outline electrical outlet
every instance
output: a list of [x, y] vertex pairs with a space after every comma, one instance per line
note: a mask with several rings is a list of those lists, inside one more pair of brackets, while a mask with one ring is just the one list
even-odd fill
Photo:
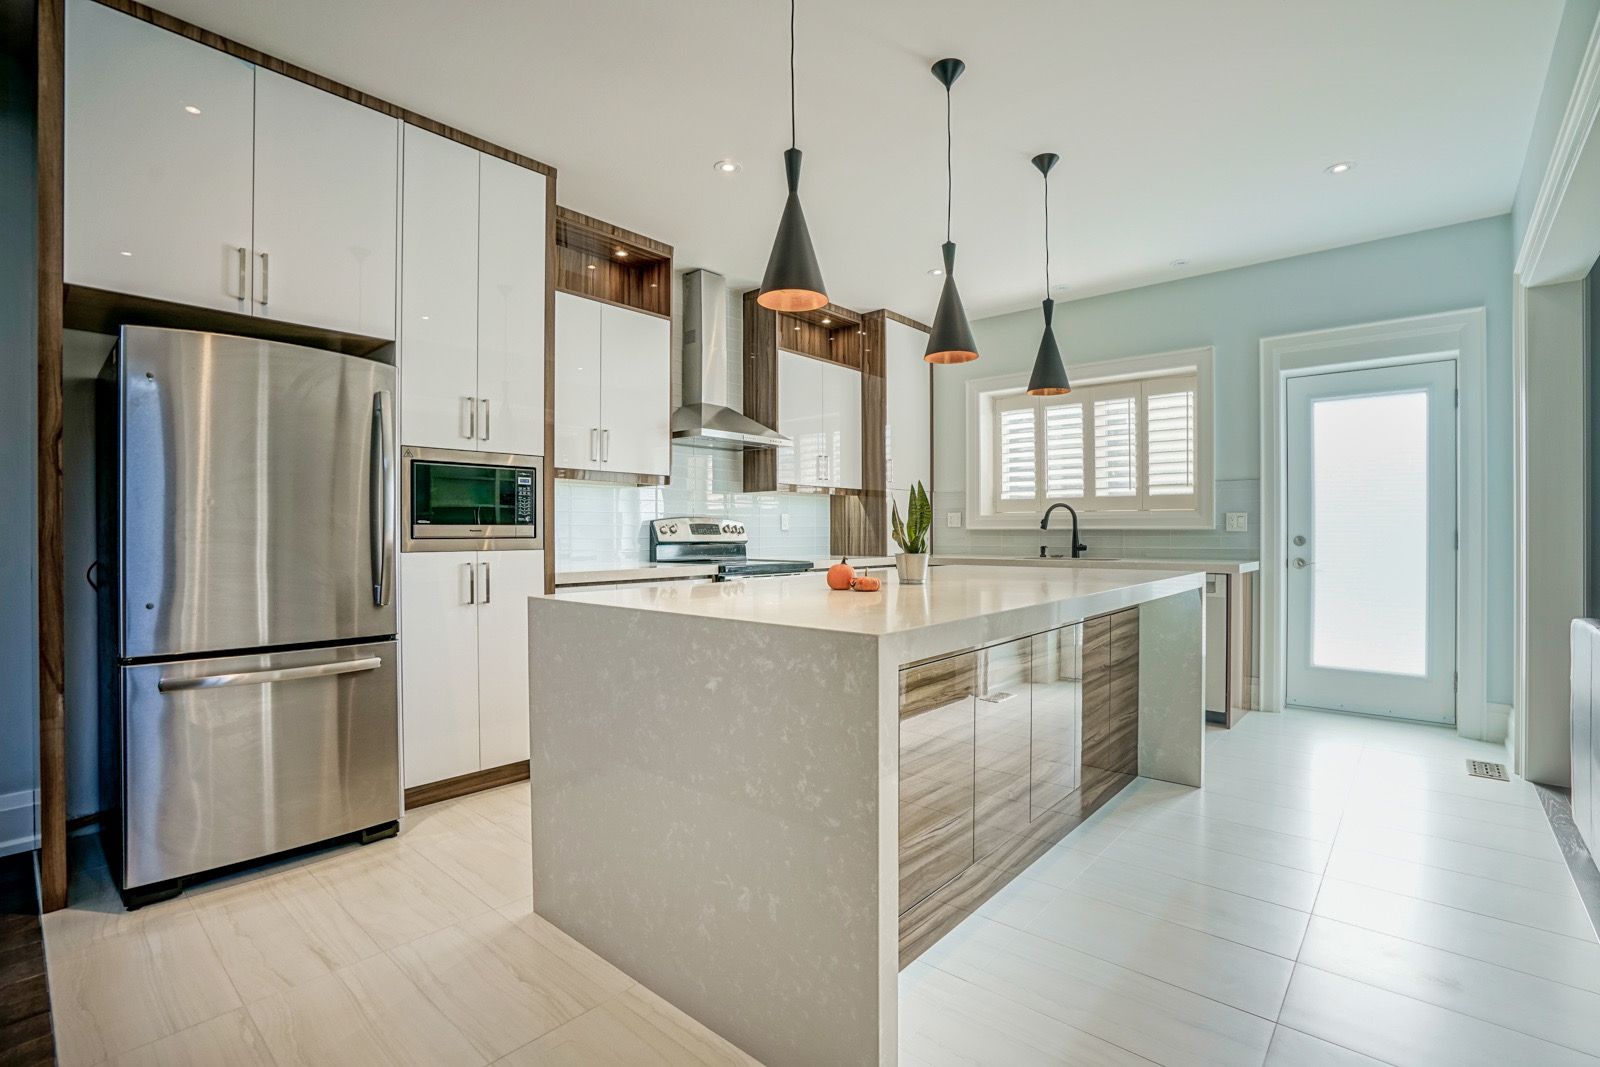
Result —
[[956, 528], [961, 526], [961, 512], [952, 511], [947, 513], [947, 527]]
[[787, 533], [790, 529], [790, 515], [787, 513], [780, 513], [780, 530]]
[[1239, 513], [1231, 512], [1225, 514], [1225, 526], [1226, 532], [1248, 532], [1248, 513]]

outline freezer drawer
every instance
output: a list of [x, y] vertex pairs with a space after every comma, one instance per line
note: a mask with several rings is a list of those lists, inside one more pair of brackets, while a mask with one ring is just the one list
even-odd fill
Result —
[[396, 643], [389, 642], [123, 668], [123, 887], [128, 889], [190, 875], [388, 822], [400, 816]]
[[125, 326], [117, 353], [120, 403], [121, 660], [135, 660], [384, 637], [396, 634], [393, 586], [395, 540], [393, 368], [372, 360], [250, 338]]

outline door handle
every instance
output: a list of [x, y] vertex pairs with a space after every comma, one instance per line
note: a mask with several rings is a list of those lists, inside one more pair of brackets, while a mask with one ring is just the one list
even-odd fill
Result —
[[1291, 564], [1297, 569], [1303, 569], [1313, 565], [1313, 561], [1309, 561], [1300, 557], [1295, 557]]
[[599, 436], [600, 432], [598, 428], [591, 428], [591, 461], [596, 462], [600, 462], [600, 455]]
[[372, 447], [369, 474], [369, 527], [371, 532], [370, 557], [373, 580], [373, 602], [376, 607], [387, 606], [390, 598], [390, 574], [394, 548], [393, 512], [394, 508], [394, 487], [388, 445], [390, 437], [390, 403], [386, 391], [374, 393], [372, 427]]
[[601, 454], [600, 458], [602, 462], [609, 462], [609, 429], [601, 429]]
[[490, 399], [481, 399], [481, 436], [483, 440], [487, 440], [491, 437], [490, 420]]
[[467, 602], [469, 605], [477, 603], [476, 590], [476, 570], [474, 564], [470, 563], [466, 563], [467, 576], [469, 581], [469, 597]]
[[157, 691], [164, 693], [247, 685], [259, 685], [296, 680], [327, 677], [373, 670], [382, 666], [382, 658], [374, 656], [357, 659], [302, 666], [251, 671], [186, 678], [163, 678], [158, 681]]
[[264, 307], [268, 304], [269, 294], [268, 290], [269, 280], [269, 257], [267, 252], [260, 252], [259, 256], [261, 267], [261, 293], [258, 303]]
[[469, 440], [475, 439], [477, 434], [477, 406], [475, 397], [468, 396], [462, 398], [463, 402], [466, 428], [462, 436]]
[[238, 300], [245, 301], [249, 300], [248, 287], [248, 249], [243, 246], [237, 246], [237, 264]]
[[492, 594], [490, 564], [487, 562], [482, 562], [484, 595], [481, 603], [486, 605], [491, 603]]

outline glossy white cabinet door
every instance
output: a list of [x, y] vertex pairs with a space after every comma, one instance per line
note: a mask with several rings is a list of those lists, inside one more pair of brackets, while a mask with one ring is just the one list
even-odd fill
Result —
[[492, 551], [479, 553], [478, 660], [480, 747], [479, 767], [489, 769], [529, 758], [529, 692], [528, 597], [544, 593], [544, 553], [539, 551]]
[[824, 487], [831, 476], [831, 463], [827, 451], [823, 369], [821, 361], [781, 349], [778, 353], [778, 430], [794, 442], [790, 448], [780, 450], [778, 461], [780, 483]]
[[601, 395], [602, 463], [605, 470], [635, 474], [667, 475], [671, 472], [670, 431], [671, 384], [670, 319], [612, 305], [601, 305]]
[[556, 324], [555, 466], [591, 470], [602, 469], [600, 457], [601, 401], [601, 304], [560, 291], [555, 296]]
[[478, 649], [480, 577], [477, 573], [477, 552], [413, 552], [400, 555], [399, 568], [402, 715], [405, 759], [404, 783], [407, 788], [480, 770]]
[[479, 442], [487, 450], [530, 455], [544, 455], [546, 180], [544, 175], [490, 155], [480, 156], [478, 255], [478, 390], [480, 399]]
[[395, 337], [400, 122], [395, 118], [258, 67], [256, 71], [253, 310], [259, 316], [386, 339]]
[[402, 402], [401, 444], [458, 449], [476, 448], [478, 299], [477, 294], [479, 152], [414, 126], [404, 127], [404, 184], [402, 214], [402, 321], [399, 352]]
[[885, 322], [886, 346], [885, 358], [886, 396], [886, 484], [892, 490], [905, 491], [919, 481], [931, 491], [931, 366], [922, 359], [928, 337], [923, 332], [893, 320]]
[[66, 18], [65, 279], [68, 283], [241, 313], [248, 311], [252, 166], [253, 66], [88, 0], [69, 0]]
[[851, 368], [833, 363], [819, 363], [823, 371], [825, 433], [828, 444], [828, 461], [831, 485], [859, 490], [862, 486], [862, 374]]

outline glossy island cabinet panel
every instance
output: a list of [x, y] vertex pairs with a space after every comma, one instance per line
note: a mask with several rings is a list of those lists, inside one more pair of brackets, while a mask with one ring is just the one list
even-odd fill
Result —
[[968, 654], [901, 671], [899, 830], [900, 868], [900, 911], [905, 911], [969, 867], [974, 861], [975, 784], [974, 779], [974, 713], [978, 655]]

